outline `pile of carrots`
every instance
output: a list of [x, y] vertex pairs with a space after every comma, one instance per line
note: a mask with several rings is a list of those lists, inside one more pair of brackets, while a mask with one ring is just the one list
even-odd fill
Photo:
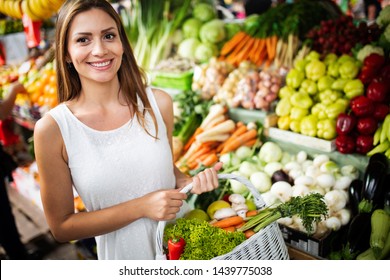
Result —
[[[246, 220], [242, 217], [237, 215], [237, 216], [228, 217], [217, 221], [212, 221], [209, 223], [213, 226], [223, 229], [228, 232], [234, 232], [239, 228], [243, 226], [246, 222]], [[248, 238], [255, 234], [254, 230], [253, 229], [249, 229], [245, 231], [244, 232], [244, 233], [247, 239]], [[258, 210], [251, 210], [246, 213], [246, 217], [250, 217], [255, 216], [258, 212]]]
[[254, 37], [250, 35], [244, 31], [240, 31], [234, 35], [231, 39], [224, 44], [220, 52], [219, 60], [224, 60], [230, 63], [235, 66], [237, 66], [243, 61], [251, 61], [259, 67], [265, 64], [265, 67], [269, 67], [274, 60], [276, 56], [276, 50], [278, 39], [279, 38], [275, 35], [263, 38], [258, 37]]
[[241, 146], [253, 147], [259, 140], [257, 128], [248, 126], [241, 122], [236, 123], [228, 117], [226, 108], [220, 104], [215, 104], [210, 109], [208, 114], [184, 146], [182, 155], [180, 157], [176, 162], [176, 166], [184, 173], [197, 169], [202, 166], [209, 167], [218, 162], [220, 155], [234, 151]]

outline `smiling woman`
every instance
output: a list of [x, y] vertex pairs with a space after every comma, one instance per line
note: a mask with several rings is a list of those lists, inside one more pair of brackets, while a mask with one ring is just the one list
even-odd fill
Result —
[[[173, 106], [171, 97], [163, 91], [153, 90], [147, 85], [144, 73], [137, 64], [119, 16], [107, 0], [67, 0], [59, 12], [56, 27], [56, 70], [59, 100], [60, 104], [50, 111], [36, 123], [34, 133], [35, 153], [40, 175], [42, 200], [47, 221], [55, 238], [60, 241], [78, 240], [90, 237], [96, 237], [98, 259], [155, 259], [155, 238], [158, 221], [174, 219], [187, 196], [179, 190], [189, 183], [193, 183], [192, 192], [198, 194], [215, 189], [218, 185], [217, 172], [221, 167], [220, 163], [191, 178], [186, 176], [175, 167], [172, 157]], [[74, 213], [73, 186], [77, 191], [86, 206], [87, 212]]]

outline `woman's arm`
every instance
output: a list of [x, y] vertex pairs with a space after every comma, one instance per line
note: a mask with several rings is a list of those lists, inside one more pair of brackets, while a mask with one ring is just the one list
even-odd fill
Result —
[[[176, 187], [180, 189], [181, 188], [192, 182], [193, 184], [193, 188], [191, 192], [198, 194], [205, 192], [210, 191], [218, 187], [217, 171], [222, 167], [222, 163], [217, 163], [213, 168], [209, 168], [200, 173], [193, 177], [190, 177], [184, 174], [174, 165], [174, 172], [176, 179]], [[172, 139], [174, 125], [173, 104], [172, 99], [169, 94], [160, 90], [154, 89], [154, 93], [161, 113], [163, 117], [167, 130], [167, 136], [172, 150], [173, 152]]]
[[14, 82], [16, 83], [11, 84], [9, 88], [8, 93], [5, 99], [4, 98], [0, 104], [0, 120], [2, 120], [6, 118], [11, 112], [14, 106], [17, 94], [26, 92], [26, 90], [22, 84], [18, 82]]
[[45, 215], [49, 226], [54, 236], [57, 240], [62, 242], [96, 236], [117, 230], [140, 218], [145, 217], [157, 220], [166, 220], [174, 218], [182, 204], [182, 200], [186, 198], [185, 194], [180, 193], [176, 190], [162, 191], [157, 191], [136, 199], [132, 200], [107, 208], [98, 211], [75, 213], [71, 174], [67, 164], [67, 157], [65, 148], [60, 131], [55, 121], [51, 116], [46, 115], [37, 122], [34, 132], [35, 153], [40, 175], [41, 194]]

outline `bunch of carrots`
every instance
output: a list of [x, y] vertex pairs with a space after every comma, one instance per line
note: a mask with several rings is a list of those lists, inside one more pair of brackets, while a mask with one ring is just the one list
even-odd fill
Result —
[[220, 52], [219, 60], [224, 60], [230, 63], [235, 66], [237, 66], [243, 61], [251, 61], [259, 67], [265, 64], [265, 67], [269, 67], [274, 60], [276, 56], [276, 50], [278, 39], [277, 35], [273, 35], [263, 38], [259, 37], [255, 37], [250, 35], [244, 31], [240, 31], [234, 35], [231, 39], [224, 44]]
[[[244, 218], [238, 215], [229, 217], [219, 220], [216, 221], [214, 220], [210, 222], [211, 225], [223, 229], [228, 232], [234, 232], [238, 229], [244, 226], [249, 218], [254, 216], [258, 214], [258, 210], [251, 210], [246, 213], [246, 217]], [[244, 231], [246, 238], [248, 238], [255, 234], [254, 230], [250, 228]]]
[[255, 127], [251, 127], [241, 122], [236, 123], [228, 117], [226, 107], [220, 104], [214, 104], [210, 109], [208, 114], [184, 146], [183, 153], [176, 162], [176, 166], [183, 172], [187, 173], [191, 170], [195, 170], [202, 166], [209, 167], [219, 161], [219, 155], [234, 151], [241, 146], [245, 145], [251, 147], [256, 144], [259, 138], [257, 130]]

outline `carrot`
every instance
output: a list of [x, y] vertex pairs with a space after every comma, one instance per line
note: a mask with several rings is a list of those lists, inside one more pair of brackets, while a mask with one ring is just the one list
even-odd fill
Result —
[[236, 48], [239, 43], [247, 37], [249, 37], [249, 35], [243, 31], [240, 31], [234, 35], [231, 39], [224, 44], [220, 52], [221, 57], [222, 56], [225, 56]]
[[256, 56], [257, 49], [260, 43], [261, 43], [261, 39], [259, 38], [255, 38], [255, 41], [251, 50], [248, 55], [248, 58], [253, 61], [253, 57], [257, 57]]
[[235, 232], [236, 228], [233, 226], [228, 226], [230, 227], [221, 228], [227, 232]]
[[249, 140], [244, 143], [243, 142], [243, 146], [252, 147], [257, 141], [258, 140], [257, 137], [256, 138]]
[[210, 147], [201, 145], [200, 148], [189, 157], [187, 158], [187, 162], [191, 162], [196, 160], [198, 158], [203, 154], [208, 153], [210, 151]]
[[226, 61], [231, 62], [229, 63], [234, 64], [236, 63], [235, 60], [236, 57], [240, 52], [247, 44], [253, 37], [252, 37], [248, 35], [243, 38], [241, 42], [239, 42], [232, 52], [226, 57]]
[[222, 154], [232, 151], [236, 150], [239, 147], [244, 143], [249, 140], [254, 138], [257, 137], [257, 132], [255, 129], [251, 129], [249, 130], [243, 134], [237, 137], [225, 146], [221, 153]]
[[263, 54], [266, 49], [265, 43], [265, 39], [263, 38], [259, 38], [259, 43], [255, 51], [254, 49], [252, 53], [252, 57], [251, 61], [255, 63]]
[[212, 225], [220, 228], [224, 228], [232, 226], [235, 226], [243, 222], [244, 221], [242, 217], [240, 216], [232, 216], [234, 217], [229, 217], [218, 221], [212, 224]]
[[184, 146], [183, 149], [185, 151], [187, 151], [195, 140], [195, 137], [199, 134], [203, 132], [203, 129], [200, 127], [198, 127], [190, 138]]
[[238, 64], [243, 61], [247, 60], [248, 57], [253, 48], [254, 43], [255, 45], [256, 39], [256, 38], [251, 37], [247, 42], [247, 43], [240, 51], [236, 56], [235, 59], [235, 63]]
[[243, 226], [246, 222], [244, 220], [243, 222], [235, 226], [236, 230], [237, 229]]
[[217, 149], [218, 152], [221, 152], [226, 145], [235, 139], [235, 138], [244, 133], [247, 131], [247, 127], [243, 124], [236, 128], [236, 129], [227, 140], [221, 143], [221, 144]]
[[[267, 57], [267, 52], [266, 47], [264, 46], [262, 51], [258, 53], [260, 54], [258, 56], [256, 60], [256, 61], [253, 62], [259, 67], [264, 63], [264, 61]], [[264, 44], [265, 45], [265, 41]]]
[[251, 210], [246, 213], [246, 217], [250, 217], [254, 216], [259, 212], [256, 210]]
[[217, 162], [218, 161], [218, 157], [215, 152], [211, 153], [210, 153], [206, 158], [201, 161], [204, 166], [210, 166]]
[[251, 229], [249, 229], [244, 232], [245, 236], [247, 239], [254, 235], [255, 233], [255, 231]]

